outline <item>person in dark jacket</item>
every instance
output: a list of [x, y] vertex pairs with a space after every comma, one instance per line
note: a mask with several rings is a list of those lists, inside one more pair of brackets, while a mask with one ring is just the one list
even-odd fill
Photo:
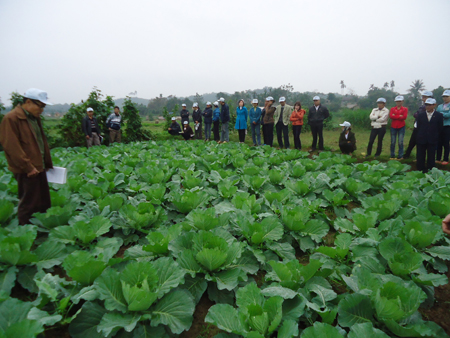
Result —
[[225, 103], [225, 99], [220, 97], [219, 102], [221, 104], [221, 108], [220, 117], [222, 124], [221, 136], [221, 140], [220, 143], [225, 143], [229, 142], [229, 125], [230, 117], [229, 106]]
[[168, 133], [175, 136], [180, 134], [181, 130], [181, 129], [180, 125], [176, 122], [176, 118], [174, 117], [173, 116], [171, 120], [172, 122], [169, 128], [168, 129]]
[[211, 102], [207, 102], [206, 105], [206, 107], [203, 113], [204, 122], [205, 126], [205, 141], [209, 141], [211, 137], [211, 128], [213, 120], [213, 112], [211, 106]]
[[220, 143], [220, 133], [219, 129], [220, 119], [220, 111], [219, 104], [216, 100], [213, 105], [214, 105], [213, 117], [212, 119], [213, 123], [213, 127], [214, 141]]
[[274, 114], [276, 109], [273, 105], [275, 101], [275, 100], [270, 96], [266, 98], [264, 110], [263, 127], [263, 133], [264, 141], [265, 145], [268, 145], [272, 147], [273, 143], [273, 138], [274, 118]]
[[316, 151], [317, 142], [318, 138], [318, 143], [319, 151], [324, 151], [323, 130], [323, 124], [325, 119], [329, 117], [329, 112], [327, 108], [321, 104], [319, 95], [313, 98], [314, 105], [309, 109], [308, 118], [308, 123], [310, 126], [313, 138], [312, 145], [310, 152]]
[[[443, 128], [443, 115], [435, 110], [436, 104], [436, 100], [432, 98], [428, 98], [425, 102], [426, 111], [418, 113], [417, 122], [417, 169], [425, 173], [435, 167], [435, 155], [440, 135]], [[425, 168], [425, 162], [427, 163]]]
[[88, 109], [87, 107], [87, 116], [84, 117], [82, 121], [82, 128], [83, 132], [85, 135], [87, 147], [88, 148], [92, 147], [94, 145], [100, 145], [101, 143], [101, 137], [100, 130], [97, 119], [94, 116], [94, 112], [93, 108], [89, 107]]
[[180, 113], [181, 118], [181, 122], [183, 125], [185, 121], [188, 121], [189, 123], [189, 112], [186, 108], [186, 104], [182, 104], [182, 109]]
[[[35, 212], [45, 213], [51, 206], [51, 200], [46, 171], [53, 168], [53, 164], [49, 147], [47, 140], [41, 121], [41, 115], [44, 111], [45, 105], [52, 105], [48, 100], [46, 92], [35, 88], [28, 89], [23, 98], [23, 102], [19, 104], [3, 117], [0, 127], [0, 142], [3, 147], [5, 157], [8, 163], [8, 168], [13, 174], [18, 184], [18, 197], [19, 201], [18, 206], [17, 213], [19, 225], [30, 224], [29, 220]], [[14, 250], [9, 252], [13, 254]]]
[[343, 127], [343, 128], [339, 138], [339, 147], [343, 154], [348, 154], [352, 155], [352, 154], [356, 149], [356, 139], [355, 135], [351, 130], [351, 125], [349, 122], [345, 121], [345, 122], [339, 125]]
[[194, 132], [190, 126], [188, 121], [184, 121], [183, 124], [183, 130], [181, 134], [185, 140], [186, 141], [187, 141], [194, 138]]
[[425, 101], [429, 98], [433, 98], [433, 93], [430, 91], [424, 91], [422, 95], [422, 104], [418, 109], [413, 115], [415, 119], [414, 128], [411, 137], [409, 141], [408, 147], [403, 157], [404, 159], [408, 159], [410, 156], [412, 151], [416, 145], [417, 141], [417, 118], [419, 113], [427, 111], [426, 110], [425, 105]]
[[192, 115], [194, 122], [195, 138], [198, 139], [202, 139], [202, 111], [199, 109], [198, 104], [199, 103], [194, 103], [193, 106], [193, 113]]
[[251, 128], [253, 144], [253, 146], [260, 146], [261, 144], [260, 128], [261, 122], [261, 115], [262, 113], [261, 108], [258, 107], [258, 99], [253, 99], [252, 103], [253, 107], [251, 108], [249, 112], [249, 116]]

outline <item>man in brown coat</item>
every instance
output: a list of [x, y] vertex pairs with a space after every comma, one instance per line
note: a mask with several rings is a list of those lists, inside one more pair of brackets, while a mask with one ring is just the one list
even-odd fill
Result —
[[19, 198], [18, 213], [19, 225], [28, 224], [33, 213], [38, 212], [44, 212], [51, 207], [50, 193], [46, 175], [46, 170], [53, 168], [50, 152], [46, 137], [43, 131], [40, 116], [47, 104], [51, 105], [47, 98], [47, 93], [38, 89], [32, 88], [27, 91], [24, 96], [23, 103], [18, 105], [11, 111], [5, 115], [0, 126], [0, 142], [4, 149], [9, 169], [14, 175], [18, 183], [18, 192]]

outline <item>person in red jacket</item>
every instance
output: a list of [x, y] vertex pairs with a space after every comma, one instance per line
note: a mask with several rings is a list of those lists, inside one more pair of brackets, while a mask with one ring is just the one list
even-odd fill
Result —
[[304, 109], [302, 109], [300, 100], [299, 102], [298, 100], [294, 105], [294, 110], [291, 115], [290, 117], [290, 121], [292, 121], [293, 128], [293, 135], [294, 139], [295, 149], [301, 150], [302, 147], [300, 137], [301, 132], [303, 124], [303, 118], [305, 113], [306, 113]]
[[398, 136], [398, 144], [399, 148], [398, 155], [397, 159], [403, 159], [403, 155], [404, 147], [403, 143], [405, 132], [405, 121], [408, 115], [408, 109], [403, 106], [404, 97], [400, 95], [395, 98], [396, 106], [391, 108], [390, 111], [389, 116], [392, 121], [391, 126], [391, 143], [390, 150], [391, 154], [390, 158], [391, 160], [395, 159], [395, 145]]

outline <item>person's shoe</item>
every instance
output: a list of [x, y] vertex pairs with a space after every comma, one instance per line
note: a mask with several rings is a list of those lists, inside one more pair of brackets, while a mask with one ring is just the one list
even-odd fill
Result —
[[399, 158], [396, 159], [398, 160], [403, 160], [405, 158], [401, 157]]
[[220, 144], [223, 142], [221, 141], [219, 141], [216, 143]]
[[314, 152], [317, 150], [312, 148], [307, 151], [309, 152], [312, 153], [310, 152]]
[[253, 144], [253, 146], [258, 146], [255, 144]]
[[222, 144], [224, 144], [229, 143], [227, 141], [223, 141]]
[[448, 161], [444, 161], [440, 164], [444, 165], [448, 165], [450, 163]]
[[441, 161], [437, 161], [436, 159], [435, 163], [439, 164], [443, 163]]
[[390, 160], [396, 160], [396, 158], [395, 157], [391, 157]]

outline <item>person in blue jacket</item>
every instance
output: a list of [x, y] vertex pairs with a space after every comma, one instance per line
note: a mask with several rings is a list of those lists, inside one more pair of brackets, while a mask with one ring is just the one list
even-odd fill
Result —
[[205, 141], [209, 141], [211, 137], [211, 129], [213, 118], [213, 112], [211, 106], [211, 102], [207, 102], [206, 105], [206, 107], [203, 113], [204, 120], [205, 126]]
[[[445, 90], [442, 95], [444, 103], [439, 105], [436, 110], [443, 115], [443, 128], [441, 133], [439, 139], [436, 158], [436, 162], [441, 163], [443, 165], [449, 165], [450, 143], [450, 90]], [[441, 161], [442, 153], [443, 155], [443, 162], [439, 162]], [[441, 150], [444, 149], [444, 152]]]
[[240, 143], [244, 143], [245, 139], [245, 136], [247, 128], [248, 111], [246, 107], [243, 99], [240, 99], [238, 103], [238, 108], [237, 106], [236, 111], [237, 116], [236, 118], [235, 129], [237, 129], [239, 134], [239, 139]]
[[261, 144], [260, 127], [262, 110], [258, 106], [258, 101], [257, 99], [253, 99], [252, 104], [254, 106], [250, 109], [249, 114], [251, 129], [252, 134], [253, 146], [257, 146], [256, 145], [260, 146]]
[[214, 107], [212, 122], [213, 120], [213, 127], [214, 141], [221, 143], [220, 142], [220, 134], [219, 130], [220, 118], [220, 111], [219, 104], [217, 101], [213, 103]]
[[221, 139], [220, 143], [228, 143], [229, 141], [229, 125], [230, 117], [229, 106], [225, 103], [225, 99], [223, 97], [219, 99], [219, 102], [221, 106], [220, 117], [221, 123], [222, 121], [221, 134]]

